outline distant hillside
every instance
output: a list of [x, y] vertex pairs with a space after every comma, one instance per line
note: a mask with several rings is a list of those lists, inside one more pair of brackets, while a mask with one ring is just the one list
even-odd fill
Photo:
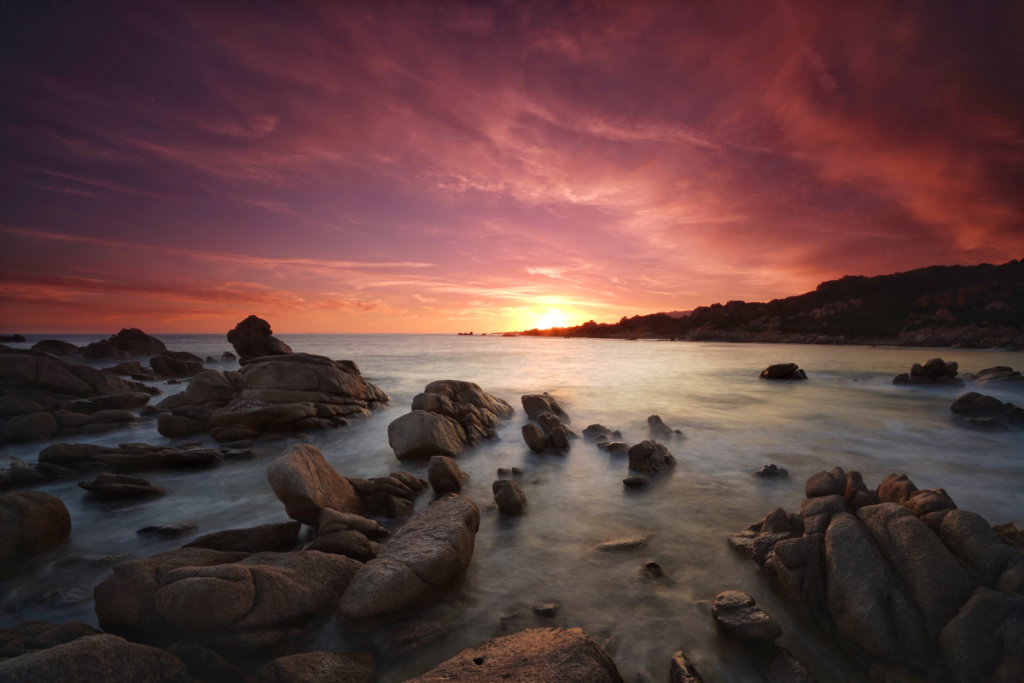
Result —
[[879, 342], [918, 346], [958, 346], [972, 348], [1021, 348], [1024, 341], [1024, 261], [1012, 261], [1002, 265], [936, 266], [878, 277], [850, 276], [820, 284], [813, 292], [763, 303], [731, 302], [698, 307], [687, 316], [677, 317], [678, 312], [622, 318], [618, 323], [604, 324], [591, 321], [577, 327], [526, 331], [525, 335], [627, 338], [665, 338], [693, 341], [824, 343]]

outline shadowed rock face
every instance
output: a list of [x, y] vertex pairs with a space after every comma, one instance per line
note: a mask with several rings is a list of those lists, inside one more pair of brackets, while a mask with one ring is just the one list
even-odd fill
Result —
[[326, 508], [342, 512], [360, 513], [363, 509], [362, 502], [352, 485], [332, 468], [317, 448], [303, 444], [294, 444], [267, 467], [267, 476], [276, 496], [285, 506], [286, 513], [293, 519], [314, 526], [318, 524], [322, 508]]
[[292, 350], [288, 345], [273, 336], [270, 323], [254, 315], [250, 315], [227, 334], [227, 339], [232, 345], [239, 356], [243, 358], [250, 357], [290, 354]]
[[492, 639], [462, 652], [420, 677], [413, 679], [407, 683], [458, 683], [504, 681], [511, 683], [622, 683], [621, 678], [611, 658], [600, 646], [578, 627], [569, 630], [546, 629], [530, 629], [513, 635]]
[[375, 676], [375, 669], [372, 658], [366, 654], [360, 654], [329, 652], [308, 652], [277, 659], [263, 666], [251, 683], [373, 683]]
[[61, 500], [51, 495], [40, 492], [23, 492], [0, 496], [0, 580], [13, 575], [21, 561], [42, 554], [62, 543], [71, 533], [71, 521], [69, 512]]
[[117, 636], [104, 634], [82, 637], [71, 642], [0, 662], [0, 679], [7, 683], [34, 683], [40, 681], [63, 681], [69, 683], [88, 683], [95, 681], [114, 683], [189, 683], [189, 675], [184, 663], [169, 653], [154, 647], [131, 643]]
[[381, 551], [357, 573], [341, 601], [339, 616], [360, 619], [396, 613], [427, 606], [450, 591], [463, 577], [471, 561], [480, 517], [479, 508], [469, 499], [452, 493], [431, 504], [405, 525]]

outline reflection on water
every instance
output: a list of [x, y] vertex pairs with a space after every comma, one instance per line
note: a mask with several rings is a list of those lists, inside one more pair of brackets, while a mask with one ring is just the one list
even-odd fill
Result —
[[[401, 681], [486, 638], [541, 625], [581, 627], [608, 648], [625, 680], [665, 681], [671, 653], [687, 649], [707, 682], [751, 680], [741, 654], [716, 634], [709, 603], [723, 589], [744, 590], [784, 625], [781, 643], [809, 665], [820, 681], [859, 681], [848, 662], [758, 575], [753, 564], [729, 551], [724, 538], [778, 506], [798, 512], [807, 476], [836, 465], [861, 472], [871, 487], [889, 473], [907, 472], [920, 488], [944, 487], [961, 508], [979, 512], [993, 524], [1024, 521], [1024, 439], [1021, 434], [976, 431], [964, 427], [947, 409], [958, 391], [891, 386], [892, 376], [937, 354], [969, 373], [994, 365], [1024, 366], [1020, 353], [856, 347], [627, 342], [605, 340], [382, 335], [280, 335], [293, 349], [357, 361], [366, 377], [392, 395], [391, 407], [350, 428], [308, 435], [341, 475], [373, 477], [401, 467], [387, 445], [387, 423], [409, 410], [412, 397], [433, 379], [471, 380], [517, 407], [517, 416], [499, 431], [501, 439], [463, 455], [458, 464], [472, 476], [466, 493], [484, 509], [474, 559], [463, 587], [427, 611], [379, 633], [346, 633], [329, 620], [313, 644], [317, 649], [375, 648], [382, 681]], [[54, 483], [40, 489], [62, 498], [71, 512], [74, 530], [69, 543], [34, 563], [31, 571], [5, 585], [0, 626], [9, 626], [23, 616], [57, 622], [76, 619], [96, 624], [91, 603], [41, 605], [38, 595], [80, 585], [90, 591], [110, 570], [74, 559], [85, 555], [150, 554], [178, 547], [194, 537], [222, 529], [282, 521], [286, 516], [266, 481], [265, 467], [290, 441], [260, 443], [261, 459], [198, 473], [155, 472], [142, 475], [171, 492], [163, 499], [117, 504], [92, 503], [74, 483]], [[680, 463], [674, 473], [644, 491], [625, 490], [626, 460], [579, 441], [566, 456], [532, 455], [521, 440], [521, 394], [547, 390], [557, 396], [579, 429], [596, 422], [621, 431], [630, 444], [648, 437], [647, 416], [656, 414], [686, 434], [666, 444]], [[519, 466], [531, 509], [522, 519], [504, 519], [488, 506], [497, 467]], [[164, 336], [169, 348], [218, 357], [228, 346], [222, 336]], [[812, 378], [806, 382], [759, 382], [757, 371], [772, 362], [797, 362]], [[149, 524], [195, 522], [199, 529], [174, 541], [138, 537], [135, 530]], [[148, 420], [141, 427], [85, 440], [110, 444], [128, 441], [168, 443]], [[594, 551], [601, 541], [651, 533], [647, 547], [619, 554]], [[751, 474], [769, 461], [790, 470], [790, 480], [759, 480]], [[535, 617], [530, 605], [553, 601], [561, 605], [556, 617]], [[7, 447], [2, 453], [34, 460], [42, 445]], [[641, 566], [657, 560], [669, 577], [656, 580], [640, 576]], [[987, 386], [983, 392], [1020, 403], [1021, 396]], [[407, 464], [405, 468], [425, 479], [425, 468]], [[67, 336], [80, 345], [96, 339]]]

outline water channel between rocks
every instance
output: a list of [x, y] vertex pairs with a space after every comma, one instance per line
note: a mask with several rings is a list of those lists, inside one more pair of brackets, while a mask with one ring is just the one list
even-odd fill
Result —
[[[970, 373], [995, 365], [1024, 366], [1022, 353], [853, 346], [742, 345], [574, 339], [383, 335], [278, 335], [295, 350], [356, 361], [366, 378], [391, 395], [391, 406], [348, 428], [310, 433], [301, 441], [317, 446], [340, 475], [373, 478], [401, 468], [425, 478], [427, 465], [399, 464], [387, 443], [387, 424], [410, 410], [412, 397], [438, 378], [469, 380], [516, 407], [516, 416], [498, 430], [500, 439], [465, 453], [457, 462], [472, 477], [465, 492], [483, 509], [473, 562], [462, 586], [426, 611], [366, 636], [345, 632], [328, 619], [312, 646], [315, 650], [374, 650], [381, 682], [402, 681], [483, 640], [537, 626], [581, 627], [607, 648], [625, 680], [666, 681], [669, 657], [680, 648], [687, 651], [706, 681], [744, 681], [755, 677], [709, 616], [711, 599], [723, 589], [748, 591], [785, 629], [780, 643], [804, 661], [821, 682], [862, 681], [845, 656], [761, 577], [752, 562], [729, 549], [725, 538], [779, 506], [798, 513], [808, 475], [837, 465], [861, 472], [871, 488], [889, 473], [907, 473], [919, 488], [944, 487], [960, 508], [982, 514], [991, 524], [1024, 523], [1024, 436], [1013, 432], [986, 432], [966, 427], [948, 408], [960, 391], [891, 385], [892, 376], [937, 355]], [[153, 472], [143, 475], [170, 495], [141, 502], [96, 503], [72, 481], [51, 483], [38, 489], [59, 497], [71, 512], [73, 531], [68, 542], [34, 562], [0, 588], [0, 627], [10, 627], [24, 617], [59, 623], [74, 619], [97, 625], [90, 592], [110, 571], [77, 559], [89, 555], [149, 555], [179, 547], [200, 534], [287, 520], [266, 479], [266, 465], [295, 439], [257, 441], [260, 459], [197, 472]], [[679, 463], [674, 472], [641, 491], [624, 489], [627, 461], [579, 440], [565, 456], [532, 454], [521, 439], [521, 394], [554, 393], [579, 430], [594, 422], [619, 430], [630, 444], [650, 437], [646, 419], [654, 413], [686, 435], [665, 442]], [[520, 467], [530, 510], [520, 519], [501, 518], [492, 505], [491, 484], [499, 467]], [[170, 349], [217, 357], [230, 347], [221, 335], [160, 335]], [[140, 428], [73, 440], [110, 445], [127, 442], [172, 443], [156, 431], [155, 420], [143, 417]], [[759, 382], [758, 370], [776, 362], [796, 362], [811, 376], [808, 382]], [[135, 534], [143, 526], [176, 522], [197, 523], [192, 534], [164, 541]], [[612, 554], [594, 550], [604, 540], [650, 534], [646, 548]], [[49, 442], [2, 447], [0, 466], [12, 455], [32, 462]], [[752, 473], [768, 462], [789, 469], [790, 479], [758, 479]], [[656, 560], [670, 577], [655, 581], [641, 577], [641, 566]], [[988, 385], [982, 392], [1019, 405], [1024, 396]], [[561, 605], [556, 617], [535, 616], [530, 605], [551, 602]], [[46, 335], [84, 345], [99, 336]], [[236, 362], [207, 366], [222, 370], [237, 369]], [[26, 348], [43, 337], [35, 335], [16, 347]], [[167, 393], [185, 388], [160, 384]], [[422, 495], [417, 510], [432, 498]]]

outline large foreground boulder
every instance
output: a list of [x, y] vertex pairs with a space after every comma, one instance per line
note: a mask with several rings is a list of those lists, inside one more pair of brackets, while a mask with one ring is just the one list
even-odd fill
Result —
[[42, 554], [62, 543], [71, 534], [71, 521], [69, 512], [61, 500], [51, 495], [40, 492], [24, 492], [0, 495], [0, 581], [13, 575], [22, 561]]
[[280, 457], [271, 462], [267, 469], [267, 478], [276, 496], [285, 506], [285, 510], [289, 517], [305, 524], [317, 526], [322, 508], [327, 508], [341, 512], [359, 513], [363, 511], [362, 502], [351, 483], [332, 468], [317, 448], [303, 444], [295, 444], [287, 449]]
[[513, 635], [492, 639], [462, 652], [408, 683], [461, 683], [503, 681], [510, 683], [622, 683], [621, 678], [613, 661], [600, 645], [579, 628], [566, 630], [548, 629], [530, 629]]
[[366, 654], [330, 652], [307, 652], [279, 658], [268, 663], [258, 673], [251, 683], [373, 683], [376, 675], [372, 657]]
[[154, 647], [132, 643], [114, 635], [105, 634], [82, 637], [71, 642], [10, 659], [0, 661], [0, 679], [6, 683], [40, 683], [54, 681], [73, 683], [189, 683], [189, 675], [184, 663], [169, 653]]
[[398, 613], [427, 606], [450, 591], [464, 576], [472, 559], [476, 533], [479, 527], [480, 513], [473, 501], [463, 496], [450, 494], [430, 504], [402, 528], [375, 558], [362, 567], [353, 579], [340, 604], [339, 614], [344, 618], [361, 619]]
[[253, 315], [251, 315], [237, 324], [235, 328], [227, 333], [227, 339], [241, 358], [289, 354], [293, 351], [288, 345], [273, 336], [270, 324], [266, 321]]
[[976, 681], [1024, 681], [1024, 596], [1003, 593], [984, 588], [978, 588], [956, 617], [944, 628], [940, 637], [941, 651], [956, 683], [970, 683]]
[[465, 432], [457, 421], [447, 416], [421, 410], [415, 410], [391, 422], [388, 427], [388, 441], [398, 460], [405, 461], [428, 459], [436, 455], [452, 458], [461, 455], [468, 446]]

